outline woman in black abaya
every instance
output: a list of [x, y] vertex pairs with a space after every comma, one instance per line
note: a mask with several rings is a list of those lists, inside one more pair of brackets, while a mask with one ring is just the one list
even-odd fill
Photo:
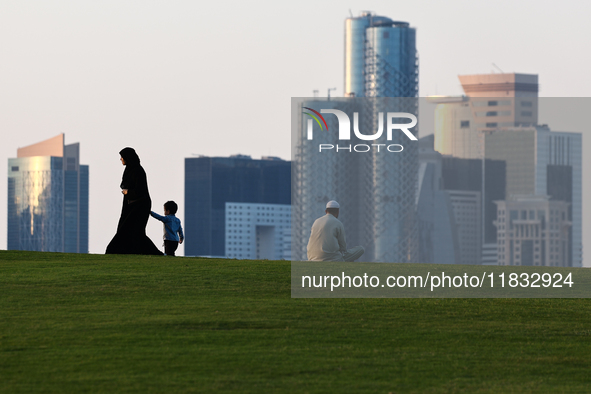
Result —
[[127, 147], [120, 151], [121, 159], [122, 164], [126, 167], [124, 171], [121, 186], [123, 197], [123, 203], [121, 215], [118, 225], [116, 234], [107, 247], [106, 254], [134, 254], [163, 255], [147, 236], [145, 230], [151, 210], [151, 201], [148, 189], [146, 173], [140, 164], [140, 160], [134, 149]]

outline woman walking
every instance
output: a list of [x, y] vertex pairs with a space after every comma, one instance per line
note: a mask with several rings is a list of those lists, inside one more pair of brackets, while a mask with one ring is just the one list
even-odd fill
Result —
[[119, 152], [121, 156], [121, 161], [125, 168], [120, 186], [122, 190], [123, 198], [123, 202], [121, 214], [118, 225], [116, 234], [107, 247], [106, 254], [136, 254], [163, 255], [150, 239], [146, 235], [145, 230], [151, 210], [151, 201], [148, 189], [146, 173], [140, 163], [140, 159], [133, 148], [126, 147]]

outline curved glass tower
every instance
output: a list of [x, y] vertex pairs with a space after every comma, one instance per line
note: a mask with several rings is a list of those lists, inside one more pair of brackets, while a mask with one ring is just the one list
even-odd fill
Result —
[[65, 145], [65, 135], [61, 134], [52, 138], [17, 150], [17, 158], [8, 159], [8, 213], [7, 250], [20, 250], [77, 253], [88, 253], [89, 166], [80, 164], [80, 143]]

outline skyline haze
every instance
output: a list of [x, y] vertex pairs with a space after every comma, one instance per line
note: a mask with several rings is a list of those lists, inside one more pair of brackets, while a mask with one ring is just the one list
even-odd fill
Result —
[[[117, 152], [128, 145], [136, 149], [147, 172], [154, 212], [162, 213], [162, 203], [171, 199], [179, 202], [179, 218], [184, 219], [184, 159], [193, 155], [226, 156], [237, 154], [290, 158], [290, 97], [310, 97], [317, 88], [323, 98], [328, 88], [338, 88], [330, 95], [343, 96], [344, 54], [343, 29], [346, 18], [366, 10], [409, 22], [417, 31], [417, 47], [419, 54], [419, 96], [435, 94], [449, 95], [462, 94], [458, 74], [483, 74], [497, 71], [539, 74], [541, 97], [587, 97], [590, 86], [585, 67], [591, 55], [582, 50], [591, 30], [585, 16], [590, 5], [567, 0], [556, 6], [549, 2], [498, 2], [494, 5], [465, 1], [434, 3], [425, 1], [391, 4], [375, 1], [273, 3], [269, 2], [232, 2], [230, 7], [213, 4], [203, 5], [187, 1], [82, 3], [71, 1], [32, 2], [4, 1], [0, 6], [0, 48], [6, 61], [0, 64], [0, 118], [4, 143], [0, 148], [0, 172], [7, 174], [7, 158], [14, 157], [17, 149], [65, 132], [68, 143], [79, 141], [81, 161], [90, 166], [90, 253], [102, 253], [116, 230], [121, 201], [119, 185], [123, 171]], [[586, 130], [577, 129], [568, 119], [557, 125], [555, 115], [551, 124], [553, 130], [583, 132], [583, 148], [591, 146]], [[146, 232], [158, 246], [162, 235], [161, 223], [150, 219]], [[0, 210], [0, 249], [6, 249], [6, 210]], [[7, 205], [7, 184], [0, 182], [0, 204]], [[583, 231], [584, 250], [591, 248], [589, 231]], [[432, 126], [421, 129], [421, 136], [432, 133]], [[547, 119], [541, 109], [540, 124]], [[589, 158], [585, 157], [583, 168], [588, 168]], [[590, 190], [583, 189], [583, 200]]]

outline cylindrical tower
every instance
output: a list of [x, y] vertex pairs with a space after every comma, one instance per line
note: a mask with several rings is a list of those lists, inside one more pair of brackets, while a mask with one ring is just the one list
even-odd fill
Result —
[[[342, 214], [339, 218], [345, 226], [348, 246], [362, 245], [366, 251], [362, 261], [389, 262], [418, 262], [418, 227], [415, 212], [418, 172], [418, 142], [411, 140], [399, 130], [386, 132], [388, 113], [407, 113], [418, 117], [418, 67], [414, 29], [407, 24], [365, 12], [358, 17], [348, 18], [345, 23], [345, 99], [322, 100], [304, 99], [292, 104], [292, 148], [292, 227], [292, 260], [304, 259], [311, 226], [317, 217], [322, 216], [326, 202], [335, 199], [341, 204]], [[322, 130], [322, 125], [314, 126], [311, 118], [304, 113], [307, 107], [321, 113], [323, 109], [336, 109], [346, 114], [351, 124], [341, 125], [333, 113], [326, 115], [327, 130]], [[340, 127], [349, 127], [350, 136], [339, 140]], [[390, 119], [391, 124], [408, 123], [408, 118]], [[315, 128], [313, 140], [307, 138], [307, 130]], [[324, 152], [319, 152], [319, 144], [332, 147]], [[412, 132], [417, 136], [417, 127]], [[380, 133], [374, 138], [369, 136]]]
[[365, 59], [366, 29], [377, 23], [385, 23], [392, 22], [389, 18], [373, 15], [369, 12], [362, 12], [359, 17], [347, 18], [345, 22], [345, 62], [345, 85], [344, 92], [346, 97], [353, 95], [356, 97], [365, 97], [365, 79], [364, 75]]
[[370, 97], [418, 97], [418, 61], [416, 49], [416, 29], [410, 28], [408, 22], [397, 22], [389, 20], [376, 22], [366, 29], [365, 52], [364, 56], [365, 96]]
[[386, 17], [373, 15], [369, 12], [362, 12], [359, 17], [347, 18], [345, 22], [345, 83], [344, 90], [345, 96], [366, 97], [418, 97], [418, 61], [416, 47], [416, 30], [410, 27], [407, 22], [394, 21]]

